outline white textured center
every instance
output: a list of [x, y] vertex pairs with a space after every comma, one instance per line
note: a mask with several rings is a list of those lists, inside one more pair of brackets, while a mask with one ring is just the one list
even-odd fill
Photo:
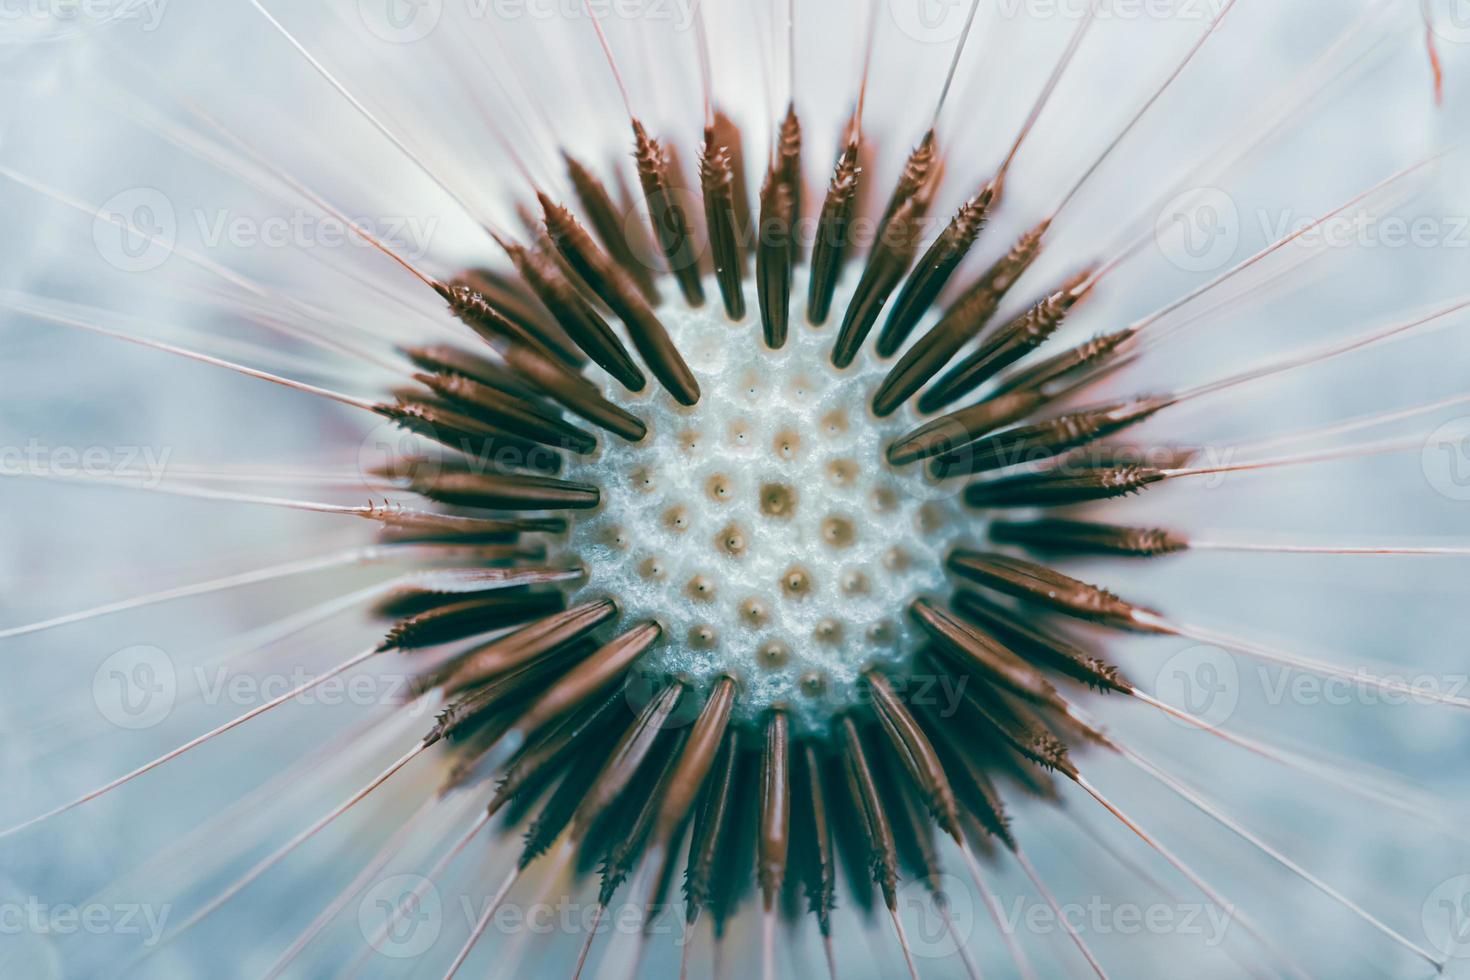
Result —
[[923, 640], [905, 610], [916, 595], [944, 590], [944, 554], [965, 539], [966, 519], [952, 487], [926, 484], [915, 466], [895, 471], [884, 459], [883, 447], [917, 423], [909, 407], [881, 420], [867, 406], [888, 368], [867, 349], [848, 369], [837, 371], [829, 359], [846, 297], [840, 288], [829, 323], [817, 329], [806, 323], [801, 276], [794, 282], [790, 338], [781, 351], [765, 348], [753, 293], [743, 323], [727, 320], [711, 280], [706, 307], [692, 311], [675, 298], [657, 311], [698, 380], [703, 397], [692, 409], [680, 406], [650, 378], [646, 390], [632, 396], [609, 380], [604, 393], [648, 422], [649, 433], [638, 445], [607, 436], [596, 455], [574, 461], [565, 476], [601, 487], [600, 508], [575, 516], [568, 543], [590, 572], [582, 594], [617, 598], [625, 624], [653, 618], [665, 627], [664, 639], [644, 659], [647, 669], [689, 678], [703, 692], [723, 672], [740, 681], [739, 716], [751, 720], [773, 704], [786, 703], [798, 728], [823, 728], [835, 712], [856, 702], [860, 672], [870, 663], [908, 660]]

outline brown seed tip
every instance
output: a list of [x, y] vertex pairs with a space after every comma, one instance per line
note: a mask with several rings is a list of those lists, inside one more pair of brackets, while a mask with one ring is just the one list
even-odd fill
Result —
[[1051, 551], [1110, 554], [1140, 557], [1153, 557], [1175, 553], [1188, 548], [1188, 538], [1181, 533], [1161, 528], [1148, 528], [1065, 520], [1042, 520], [1031, 522], [995, 521], [989, 527], [990, 537], [999, 542], [1019, 544]]
[[1040, 564], [1000, 554], [958, 550], [951, 554], [947, 564], [951, 570], [965, 579], [1023, 600], [1047, 606], [1069, 615], [1123, 629], [1147, 632], [1163, 632], [1151, 623], [1162, 618], [1151, 610], [1132, 604], [1099, 587], [1082, 582]]

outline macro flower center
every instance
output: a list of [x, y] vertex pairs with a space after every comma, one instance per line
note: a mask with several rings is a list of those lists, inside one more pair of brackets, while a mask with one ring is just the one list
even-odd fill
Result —
[[[772, 351], [761, 342], [752, 287], [745, 322], [731, 322], [716, 301], [691, 310], [677, 297], [667, 299], [657, 313], [698, 379], [702, 394], [697, 406], [683, 407], [654, 383], [635, 395], [608, 381], [603, 394], [646, 420], [649, 433], [637, 444], [604, 438], [596, 454], [573, 461], [566, 476], [601, 488], [601, 506], [575, 518], [567, 544], [589, 569], [580, 597], [616, 596], [624, 623], [657, 619], [666, 633], [642, 664], [651, 673], [683, 676], [705, 691], [723, 673], [742, 684], [739, 715], [753, 720], [774, 704], [786, 704], [798, 728], [823, 731], [832, 715], [859, 698], [859, 677], [866, 665], [903, 663], [920, 644], [919, 631], [904, 612], [912, 597], [944, 588], [943, 558], [970, 522], [950, 488], [925, 482], [918, 466], [895, 468], [884, 459], [884, 447], [916, 425], [910, 408], [879, 419], [868, 405], [889, 367], [867, 351], [842, 371], [830, 363], [836, 323], [813, 327], [797, 301], [786, 346]], [[805, 295], [803, 276], [796, 276], [792, 295]], [[844, 309], [842, 289], [833, 308]]]

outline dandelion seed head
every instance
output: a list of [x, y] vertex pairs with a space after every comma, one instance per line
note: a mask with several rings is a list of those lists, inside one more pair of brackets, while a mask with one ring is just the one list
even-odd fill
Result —
[[[1383, 244], [1374, 216], [1433, 219], [1441, 195], [1415, 178], [1349, 212], [1357, 236], [1230, 269], [1430, 151], [1419, 132], [1432, 103], [1424, 19], [1414, 3], [1180, 4], [1080, 25], [1090, 4], [982, 4], [968, 48], [956, 38], [969, 4], [952, 5], [944, 37], [885, 3], [861, 13], [818, 4], [708, 5], [706, 26], [604, 14], [576, 1], [558, 17], [506, 16], [477, 4], [421, 4], [406, 36], [361, 5], [261, 2], [171, 12], [162, 49], [147, 22], [81, 25], [106, 44], [0, 45], [30, 51], [4, 146], [17, 257], [6, 269], [11, 450], [38, 442], [39, 493], [15, 478], [12, 596], [0, 639], [17, 643], [0, 718], [10, 864], [0, 906], [110, 895], [169, 913], [157, 936], [13, 936], [12, 973], [217, 972], [225, 962], [255, 976], [525, 973], [600, 976], [813, 975], [933, 975], [1428, 974], [1459, 927], [1463, 796], [1445, 759], [1463, 733], [1450, 609], [1469, 545], [1450, 537], [1462, 481], [1424, 469], [1463, 461], [1459, 431], [1394, 456], [1318, 450], [1329, 423], [1443, 421], [1464, 332], [1350, 361], [1181, 399], [1102, 435], [1073, 413], [1219, 383], [1436, 303], [1453, 249]], [[66, 476], [47, 453], [103, 441], [161, 450], [130, 478]], [[1144, 322], [1138, 355], [1035, 385], [1034, 367]], [[928, 123], [935, 121], [933, 179], [886, 239], [875, 225]], [[668, 902], [681, 940], [591, 930]], [[949, 228], [1009, 158], [1015, 162], [974, 236]], [[1101, 276], [1063, 323], [1035, 312], [1086, 270]], [[550, 932], [504, 926], [499, 906], [574, 910]], [[1142, 469], [1181, 470], [1120, 497], [1090, 492]], [[935, 482], [931, 466], [992, 458], [1024, 461]], [[990, 272], [1035, 227], [1044, 242], [1034, 260]], [[1440, 34], [1449, 105], [1466, 47]], [[1398, 678], [1428, 681], [1441, 704], [1406, 704]], [[1140, 935], [1120, 918], [1136, 911], [1168, 920]], [[851, 364], [833, 351], [855, 307]]]
[[[616, 595], [625, 623], [658, 619], [670, 638], [646, 657], [649, 671], [686, 677], [705, 691], [721, 673], [733, 673], [743, 683], [736, 718], [754, 720], [776, 703], [786, 704], [799, 730], [823, 731], [835, 712], [855, 703], [861, 670], [872, 663], [904, 665], [919, 645], [918, 629], [902, 612], [915, 597], [944, 590], [944, 552], [984, 530], [963, 508], [952, 486], [927, 483], [919, 467], [895, 468], [886, 463], [883, 449], [917, 419], [910, 409], [879, 419], [868, 409], [871, 396], [889, 368], [869, 351], [843, 371], [829, 363], [833, 326], [812, 327], [797, 305], [787, 346], [775, 352], [751, 337], [750, 323], [731, 323], [716, 303], [692, 309], [674, 297], [657, 312], [702, 385], [702, 401], [687, 409], [653, 386], [631, 397], [610, 380], [603, 389], [648, 421], [649, 433], [640, 443], [606, 438], [595, 455], [570, 461], [566, 477], [601, 487], [602, 504], [574, 520], [565, 547], [590, 569], [578, 596]], [[752, 320], [757, 306], [752, 284], [747, 305]], [[839, 307], [846, 302], [850, 283], [837, 296]], [[924, 533], [947, 525], [952, 534]], [[793, 294], [806, 295], [799, 276]]]

